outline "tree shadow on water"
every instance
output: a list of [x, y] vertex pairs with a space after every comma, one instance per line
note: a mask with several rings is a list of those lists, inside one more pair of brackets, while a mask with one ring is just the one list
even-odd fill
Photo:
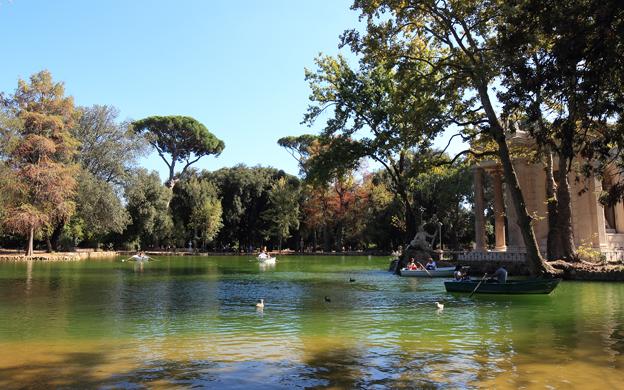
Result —
[[162, 359], [140, 362], [136, 361], [125, 368], [123, 362], [117, 362], [105, 352], [99, 353], [79, 353], [60, 354], [56, 356], [49, 356], [49, 361], [0, 367], [0, 389], [89, 389], [93, 388], [104, 389], [185, 388], [231, 388], [242, 389], [309, 388], [323, 382], [311, 378], [302, 377], [302, 373], [306, 371], [306, 367], [289, 362], [259, 361], [221, 362], [206, 360], [172, 360]]
[[321, 351], [306, 359], [305, 363], [311, 369], [301, 375], [310, 379], [321, 380], [322, 385], [310, 387], [313, 388], [355, 388], [362, 387], [362, 383], [360, 383], [361, 373], [359, 369], [361, 362], [360, 354], [356, 349], [340, 348], [335, 349], [329, 349]]
[[29, 363], [5, 367], [0, 367], [0, 388], [5, 389], [17, 389], [24, 388], [33, 389], [56, 387], [93, 387], [98, 384], [97, 375], [93, 368], [106, 362], [106, 353], [96, 353], [74, 352], [64, 354], [58, 359], [51, 361]]

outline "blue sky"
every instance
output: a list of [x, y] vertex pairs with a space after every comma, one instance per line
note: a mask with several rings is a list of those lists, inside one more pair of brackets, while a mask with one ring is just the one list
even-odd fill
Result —
[[[121, 111], [121, 119], [138, 119], [151, 115], [190, 115], [203, 123], [227, 145], [220, 157], [205, 157], [195, 166], [211, 170], [240, 163], [270, 165], [295, 174], [299, 171], [293, 158], [275, 143], [279, 137], [319, 131], [300, 124], [308, 104], [309, 88], [304, 79], [304, 67], [313, 68], [313, 60], [319, 53], [338, 54], [338, 37], [344, 30], [358, 25], [358, 15], [349, 9], [353, 0], [313, 0], [166, 1], [130, 0], [88, 1], [0, 0], [0, 29], [2, 60], [0, 64], [0, 91], [13, 92], [18, 80], [43, 69], [50, 69], [55, 79], [65, 82], [67, 93], [73, 95], [77, 105], [107, 104], [116, 106]], [[152, 154], [142, 165], [166, 175], [164, 163]]]

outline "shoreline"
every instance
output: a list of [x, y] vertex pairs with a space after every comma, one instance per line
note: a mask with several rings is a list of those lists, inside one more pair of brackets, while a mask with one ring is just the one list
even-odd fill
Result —
[[44, 252], [36, 252], [33, 256], [27, 257], [22, 251], [16, 252], [2, 251], [0, 254], [0, 261], [40, 261], [45, 262], [68, 261], [80, 261], [89, 259], [104, 258], [109, 258], [118, 256], [120, 252], [114, 251], [88, 251], [66, 252], [54, 252], [50, 253]]

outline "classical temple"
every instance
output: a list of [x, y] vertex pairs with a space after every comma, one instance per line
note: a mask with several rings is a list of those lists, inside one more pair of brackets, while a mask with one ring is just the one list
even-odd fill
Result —
[[[505, 187], [501, 166], [495, 161], [482, 161], [473, 167], [475, 198], [475, 246], [473, 251], [464, 254], [460, 259], [471, 260], [524, 260], [525, 256], [524, 244], [520, 230], [516, 223], [516, 218], [510, 195]], [[599, 201], [600, 193], [611, 185], [611, 179], [607, 178], [603, 180], [592, 178], [579, 182], [572, 175], [570, 179], [572, 202], [572, 219], [575, 245], [589, 247], [601, 253], [609, 260], [624, 260], [624, 205], [619, 203], [612, 207], [604, 207]], [[534, 229], [537, 241], [541, 251], [545, 256], [547, 243], [548, 225], [546, 186], [546, 176], [543, 164], [530, 162], [525, 159], [515, 159], [513, 164], [524, 196], [528, 212], [534, 216]], [[489, 182], [493, 194], [490, 205], [493, 205], [495, 241], [490, 244], [486, 239], [486, 220], [484, 214], [486, 206], [485, 187]], [[526, 143], [529, 139], [525, 133], [519, 132], [511, 139], [512, 143]]]

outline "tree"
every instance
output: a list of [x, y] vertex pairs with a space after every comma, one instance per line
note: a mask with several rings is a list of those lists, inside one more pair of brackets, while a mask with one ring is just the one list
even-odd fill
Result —
[[[175, 185], [176, 163], [185, 163], [180, 173], [182, 174], [193, 164], [205, 155], [219, 155], [224, 148], [224, 143], [213, 135], [205, 126], [193, 118], [185, 116], [153, 116], [133, 122], [133, 129], [138, 134], [145, 134], [147, 140], [156, 150], [169, 169], [169, 176], [166, 185], [173, 190]], [[166, 159], [166, 154], [170, 155], [170, 160]]]
[[431, 71], [423, 61], [418, 68], [407, 72], [383, 61], [362, 61], [358, 70], [354, 71], [343, 57], [321, 57], [316, 60], [318, 68], [316, 72], [306, 71], [306, 79], [310, 82], [312, 103], [304, 117], [304, 122], [311, 125], [326, 112], [327, 108], [333, 108], [333, 115], [327, 120], [320, 140], [322, 147], [306, 161], [308, 175], [313, 178], [318, 175], [322, 181], [332, 177], [337, 177], [356, 168], [365, 156], [384, 166], [391, 180], [391, 188], [401, 202], [405, 210], [406, 239], [416, 232], [416, 214], [414, 205], [408, 189], [406, 173], [410, 165], [426, 163], [418, 158], [421, 151], [429, 150], [432, 140], [448, 125], [448, 100], [453, 94], [436, 85], [429, 84], [420, 74]]
[[299, 193], [298, 182], [290, 183], [282, 176], [272, 185], [269, 194], [269, 208], [262, 213], [262, 217], [269, 225], [265, 232], [268, 236], [276, 237], [278, 241], [278, 249], [281, 250], [283, 240], [289, 238], [292, 230], [299, 228]]
[[[462, 250], [461, 246], [472, 241], [474, 237], [474, 224], [471, 218], [472, 212], [468, 206], [472, 201], [473, 184], [468, 162], [464, 158], [453, 165], [442, 164], [426, 171], [418, 172], [410, 182], [410, 188], [426, 216], [425, 220], [442, 223], [444, 243], [455, 250]], [[443, 156], [444, 160], [449, 161], [448, 156]]]
[[77, 205], [76, 212], [70, 223], [80, 226], [81, 235], [72, 237], [74, 240], [83, 240], [94, 242], [97, 246], [106, 235], [112, 233], [116, 233], [121, 234], [130, 222], [130, 216], [122, 204], [111, 184], [97, 177], [93, 174], [85, 169], [81, 169], [78, 178], [78, 184], [75, 201]]
[[268, 223], [261, 218], [261, 214], [269, 207], [269, 192], [273, 183], [281, 177], [288, 177], [289, 181], [297, 179], [273, 168], [259, 167], [248, 167], [241, 164], [230, 168], [224, 168], [211, 172], [203, 172], [202, 176], [213, 184], [217, 190], [219, 199], [221, 198], [223, 226], [215, 240], [223, 247], [232, 247], [242, 249], [247, 249], [251, 246], [257, 246], [261, 245], [265, 236], [264, 232], [268, 229]]
[[158, 245], [171, 236], [173, 224], [168, 205], [171, 199], [171, 192], [161, 184], [160, 179], [157, 172], [153, 171], [149, 173], [144, 169], [138, 169], [130, 178], [126, 184], [125, 195], [127, 204], [126, 208], [131, 218], [132, 222], [126, 229], [124, 233], [125, 238], [130, 242], [135, 242], [141, 245]]
[[463, 132], [463, 136], [469, 138], [477, 134], [491, 139], [495, 142], [509, 192], [527, 252], [527, 264], [532, 274], [537, 275], [555, 273], [554, 269], [544, 261], [540, 253], [532, 226], [532, 218], [527, 211], [525, 201], [517, 179], [506, 137], [506, 125], [497, 114], [491, 88], [500, 71], [495, 55], [494, 28], [503, 2], [493, 1], [461, 0], [438, 1], [428, 0], [355, 0], [353, 7], [360, 10], [367, 21], [366, 33], [363, 37], [357, 30], [346, 31], [342, 43], [351, 45], [352, 49], [371, 61], [376, 58], [392, 62], [403, 68], [421, 68], [423, 63], [430, 67], [432, 73], [424, 78], [436, 85], [440, 85], [439, 81], [449, 81], [445, 85], [451, 88], [457, 98], [453, 100], [455, 121]]
[[[548, 214], [549, 220], [548, 259], [572, 259], [575, 255], [569, 178], [570, 173], [603, 176], [606, 167], [597, 161], [613, 161], [613, 146], [622, 145], [622, 128], [618, 131], [613, 125], [622, 115], [622, 105], [617, 102], [623, 95], [621, 74], [624, 63], [624, 50], [621, 46], [624, 6], [612, 1], [574, 0], [564, 2], [550, 1], [514, 0], [502, 9], [497, 38], [497, 51], [502, 67], [502, 84], [507, 88], [498, 96], [504, 104], [505, 115], [521, 115], [527, 128], [544, 154], [548, 184]], [[580, 168], [576, 171], [573, 161], [579, 157]]]
[[135, 165], [138, 157], [142, 156], [145, 151], [145, 145], [142, 139], [129, 129], [129, 124], [125, 122], [121, 123], [116, 122], [119, 112], [115, 107], [103, 105], [95, 105], [90, 107], [82, 107], [78, 109], [79, 118], [75, 126], [71, 130], [72, 134], [80, 143], [76, 157], [79, 164], [94, 175], [97, 179], [105, 182], [120, 185], [130, 171]]
[[196, 171], [191, 169], [181, 176], [179, 182], [174, 189], [170, 208], [174, 222], [176, 236], [182, 245], [192, 239], [195, 243], [194, 247], [198, 249], [197, 240], [201, 240], [202, 249], [215, 238], [222, 226], [222, 206], [215, 187], [209, 180], [200, 178]]
[[202, 241], [201, 247], [205, 248], [206, 244], [213, 241], [223, 224], [221, 219], [222, 209], [220, 201], [216, 197], [204, 198], [191, 213], [190, 222], [190, 227], [195, 230], [197, 239]]
[[62, 83], [54, 82], [51, 75], [47, 70], [30, 76], [30, 82], [19, 80], [17, 89], [11, 99], [4, 99], [4, 104], [20, 122], [17, 135], [19, 143], [14, 144], [9, 152], [8, 163], [12, 178], [8, 191], [12, 193], [13, 203], [7, 207], [4, 223], [11, 231], [28, 236], [27, 256], [32, 256], [35, 234], [42, 233], [49, 237], [50, 230], [56, 223], [67, 220], [74, 213], [75, 205], [72, 199], [74, 194], [76, 183], [75, 179], [76, 167], [72, 162], [76, 147], [76, 141], [69, 132], [74, 120], [73, 98], [64, 96], [64, 87]]

